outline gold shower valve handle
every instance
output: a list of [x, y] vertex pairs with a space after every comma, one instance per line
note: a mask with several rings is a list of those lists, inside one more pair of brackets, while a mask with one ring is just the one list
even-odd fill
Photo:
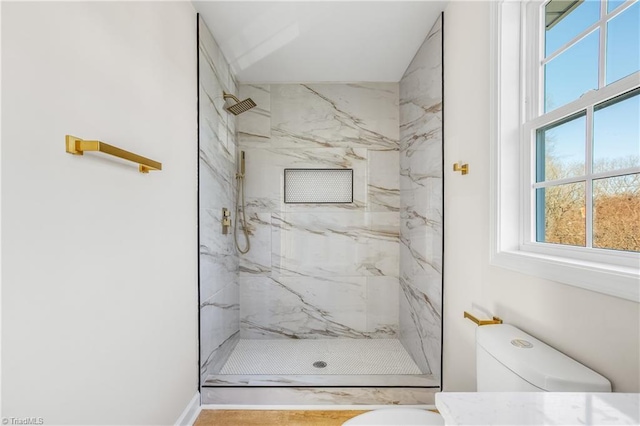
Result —
[[493, 320], [481, 320], [476, 317], [468, 312], [464, 310], [464, 318], [468, 318], [469, 319], [477, 325], [479, 326], [490, 325], [501, 324], [504, 322], [499, 317], [493, 316]]
[[227, 208], [223, 208], [222, 211], [222, 233], [227, 235], [231, 226], [230, 212]]
[[456, 171], [460, 171], [462, 175], [464, 175], [468, 174], [469, 170], [469, 166], [468, 164], [464, 164], [460, 165], [459, 163], [454, 163], [453, 166], [453, 171], [458, 172]]

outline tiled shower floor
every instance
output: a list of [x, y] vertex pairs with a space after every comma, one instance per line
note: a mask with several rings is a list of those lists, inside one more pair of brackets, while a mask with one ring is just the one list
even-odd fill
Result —
[[[210, 375], [205, 382], [205, 386], [259, 385], [272, 386], [332, 385], [367, 386], [439, 386], [439, 381], [430, 375], [423, 374], [399, 341], [395, 339], [313, 339], [295, 340], [283, 339], [273, 340], [241, 339], [218, 375]], [[326, 362], [326, 368], [317, 368], [312, 365], [318, 361]]]
[[[318, 339], [292, 340], [288, 339], [272, 340], [253, 340], [241, 339], [219, 374], [260, 374], [273, 375], [292, 374], [296, 375], [317, 374], [421, 374], [420, 370], [398, 339]], [[317, 361], [327, 362], [326, 368], [317, 368], [312, 365]]]

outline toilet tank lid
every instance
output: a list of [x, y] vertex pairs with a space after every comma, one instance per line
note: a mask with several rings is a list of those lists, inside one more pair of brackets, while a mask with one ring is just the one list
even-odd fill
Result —
[[476, 343], [501, 363], [523, 379], [544, 391], [559, 392], [567, 391], [580, 392], [611, 392], [611, 384], [606, 378], [530, 335], [509, 324], [479, 326], [476, 335]]

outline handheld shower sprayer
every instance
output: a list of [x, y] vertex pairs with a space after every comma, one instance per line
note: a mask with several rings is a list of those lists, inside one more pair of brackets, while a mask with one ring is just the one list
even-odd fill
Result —
[[[237, 248], [240, 253], [245, 254], [250, 250], [250, 243], [247, 226], [246, 215], [244, 182], [245, 174], [245, 152], [240, 150], [240, 163], [239, 172], [236, 173], [237, 185], [236, 208], [236, 217], [234, 229], [234, 240]], [[237, 235], [238, 224], [240, 221], [240, 216], [239, 214], [240, 202], [242, 206], [242, 230], [246, 244], [244, 249], [239, 246]]]

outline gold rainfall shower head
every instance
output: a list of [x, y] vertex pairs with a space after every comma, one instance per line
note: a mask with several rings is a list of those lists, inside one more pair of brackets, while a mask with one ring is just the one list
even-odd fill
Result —
[[237, 97], [232, 94], [229, 94], [223, 91], [223, 96], [225, 100], [229, 99], [233, 99], [236, 103], [236, 104], [224, 108], [229, 112], [235, 115], [238, 115], [249, 110], [250, 109], [256, 106], [256, 103], [250, 98], [240, 101]]

